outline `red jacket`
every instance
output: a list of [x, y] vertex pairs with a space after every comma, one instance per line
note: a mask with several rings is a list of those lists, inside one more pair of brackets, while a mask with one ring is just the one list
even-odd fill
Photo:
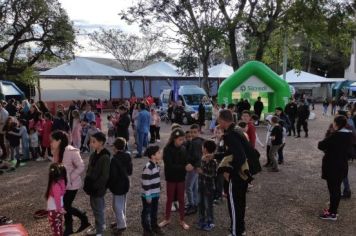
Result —
[[249, 139], [249, 141], [254, 148], [255, 148], [256, 138], [256, 129], [252, 122], [249, 122], [248, 124], [248, 128], [247, 132]]

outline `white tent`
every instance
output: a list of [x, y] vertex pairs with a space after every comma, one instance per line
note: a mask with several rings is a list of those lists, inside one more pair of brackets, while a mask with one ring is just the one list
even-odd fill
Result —
[[[344, 79], [332, 78], [327, 78], [313, 74], [306, 72], [302, 71], [298, 71], [294, 69], [289, 71], [288, 71], [286, 75], [286, 79], [287, 83], [293, 84], [304, 83], [331, 83], [340, 82], [344, 81]], [[280, 75], [281, 78], [283, 78], [283, 75]]]
[[216, 78], [226, 78], [233, 74], [234, 71], [232, 67], [228, 65], [224, 64], [226, 63], [223, 63], [216, 65], [212, 67], [208, 70], [209, 72], [209, 77]]
[[77, 57], [71, 61], [70, 61], [52, 69], [40, 73], [40, 77], [52, 76], [50, 77], [56, 76], [60, 77], [65, 76], [94, 76], [98, 77], [103, 76], [128, 76], [132, 75], [128, 72], [111, 67], [80, 57]]
[[144, 68], [138, 70], [132, 73], [134, 75], [152, 77], [180, 77], [180, 76], [177, 71], [177, 67], [167, 62], [161, 61], [156, 63], [155, 63], [148, 66]]

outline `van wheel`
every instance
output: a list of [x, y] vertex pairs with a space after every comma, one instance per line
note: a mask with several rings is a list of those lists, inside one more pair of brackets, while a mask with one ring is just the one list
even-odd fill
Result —
[[182, 121], [184, 125], [188, 125], [189, 124], [189, 120], [188, 120], [187, 116], [184, 116], [182, 120]]

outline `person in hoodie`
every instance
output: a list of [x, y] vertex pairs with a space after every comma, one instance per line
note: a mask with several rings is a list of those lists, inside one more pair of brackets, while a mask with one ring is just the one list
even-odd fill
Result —
[[189, 215], [197, 213], [198, 207], [198, 179], [199, 175], [196, 169], [200, 167], [200, 165], [202, 154], [202, 148], [204, 141], [204, 139], [200, 137], [200, 128], [198, 124], [194, 124], [190, 127], [190, 131], [192, 139], [189, 146], [187, 150], [188, 156], [188, 161], [195, 169], [187, 173], [186, 178], [186, 192], [188, 203], [187, 208], [185, 214]]
[[115, 153], [111, 161], [110, 168], [110, 178], [108, 184], [108, 186], [113, 195], [113, 202], [112, 204], [116, 219], [116, 223], [112, 224], [115, 235], [120, 234], [127, 229], [126, 216], [126, 208], [127, 194], [130, 188], [130, 182], [129, 178], [132, 174], [132, 170], [133, 168], [130, 154], [125, 152], [126, 148], [126, 141], [123, 137], [118, 137], [114, 142], [114, 149]]
[[121, 137], [125, 139], [127, 143], [129, 140], [129, 129], [131, 121], [131, 120], [128, 113], [128, 109], [124, 106], [120, 106], [119, 109], [120, 117], [116, 124], [117, 136], [117, 137]]
[[90, 147], [94, 150], [90, 156], [86, 176], [84, 180], [84, 190], [90, 197], [90, 203], [93, 213], [95, 220], [95, 227], [87, 232], [88, 235], [102, 236], [104, 231], [105, 221], [105, 201], [104, 197], [106, 193], [107, 183], [109, 179], [110, 169], [110, 158], [111, 154], [105, 147], [106, 139], [105, 134], [101, 132], [97, 132], [90, 137]]
[[[66, 191], [63, 198], [63, 202], [65, 211], [64, 217], [65, 221], [65, 225], [64, 236], [70, 235], [74, 233], [78, 233], [83, 231], [90, 226], [88, 218], [84, 212], [72, 206], [75, 199], [78, 191], [82, 186], [82, 181], [81, 176], [85, 169], [83, 160], [81, 158], [79, 149], [76, 148], [69, 144], [69, 140], [67, 135], [64, 131], [56, 130], [51, 135], [51, 140], [50, 144], [55, 163], [58, 163], [63, 165], [67, 171], [67, 178]], [[73, 216], [74, 216], [80, 219], [80, 227], [75, 232], [73, 229]]]
[[150, 115], [148, 111], [147, 111], [144, 103], [139, 104], [139, 112], [137, 120], [137, 153], [136, 158], [142, 158], [142, 153], [143, 147], [147, 147], [148, 141], [148, 136], [150, 125]]
[[334, 118], [333, 127], [335, 131], [318, 143], [318, 148], [324, 152], [324, 156], [322, 162], [322, 178], [326, 180], [329, 192], [330, 197], [330, 201], [329, 208], [324, 210], [320, 217], [321, 219], [326, 220], [336, 221], [338, 214], [338, 208], [341, 197], [341, 184], [343, 180], [348, 174], [348, 160], [352, 154], [353, 140], [353, 136], [352, 131], [346, 129], [347, 121], [347, 117], [338, 115]]

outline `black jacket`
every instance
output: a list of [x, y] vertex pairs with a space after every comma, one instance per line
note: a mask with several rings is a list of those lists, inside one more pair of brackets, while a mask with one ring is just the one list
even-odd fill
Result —
[[233, 156], [233, 160], [231, 164], [233, 168], [231, 169], [230, 176], [231, 179], [240, 182], [244, 182], [239, 175], [240, 170], [242, 165], [244, 164], [247, 159], [246, 154], [244, 148], [244, 144], [248, 146], [248, 142], [246, 138], [240, 133], [235, 129], [235, 124], [233, 123], [225, 132], [224, 136], [223, 137], [224, 143], [226, 150], [225, 156], [231, 155]]
[[110, 153], [107, 149], [103, 149], [100, 153], [93, 152], [90, 156], [88, 167], [85, 178], [84, 183], [84, 191], [89, 195], [93, 197], [102, 197], [105, 195], [110, 172]]
[[128, 113], [123, 113], [125, 114], [121, 115], [117, 124], [117, 131], [118, 137], [120, 137], [125, 138], [128, 142], [129, 138], [129, 129], [130, 123], [131, 121], [129, 116]]
[[122, 195], [126, 194], [129, 190], [130, 186], [129, 176], [131, 176], [133, 167], [132, 166], [132, 162], [131, 158], [129, 154], [125, 152], [119, 151], [119, 152], [115, 154], [111, 160], [110, 167], [110, 177], [108, 183], [108, 187], [113, 194], [116, 195]]
[[325, 154], [322, 161], [322, 178], [328, 180], [332, 179], [333, 180], [342, 180], [347, 176], [348, 172], [348, 160], [352, 154], [353, 136], [352, 131], [345, 129], [341, 130], [333, 133], [327, 137], [323, 140], [319, 142], [318, 147], [321, 151], [322, 150]]
[[309, 118], [310, 112], [308, 105], [304, 104], [302, 106], [301, 104], [298, 108], [297, 113], [298, 119], [303, 120], [307, 120]]
[[188, 160], [186, 151], [184, 146], [178, 147], [177, 147], [172, 143], [164, 148], [163, 155], [164, 166], [165, 176], [166, 181], [171, 182], [181, 182], [185, 181], [186, 172], [185, 167], [188, 163]]
[[256, 101], [254, 105], [254, 109], [255, 113], [260, 114], [262, 111], [264, 107], [263, 103], [260, 101]]
[[204, 141], [204, 139], [200, 137], [198, 137], [191, 140], [189, 147], [185, 150], [187, 150], [188, 159], [188, 163], [189, 163], [196, 168], [200, 166], [202, 155], [202, 148]]
[[65, 132], [69, 132], [70, 127], [69, 126], [67, 122], [63, 119], [57, 118], [55, 118], [53, 122], [52, 129], [52, 131], [60, 130]]
[[289, 118], [294, 120], [297, 116], [298, 111], [298, 107], [296, 103], [295, 102], [291, 102], [287, 104], [285, 108], [285, 112], [289, 117]]

